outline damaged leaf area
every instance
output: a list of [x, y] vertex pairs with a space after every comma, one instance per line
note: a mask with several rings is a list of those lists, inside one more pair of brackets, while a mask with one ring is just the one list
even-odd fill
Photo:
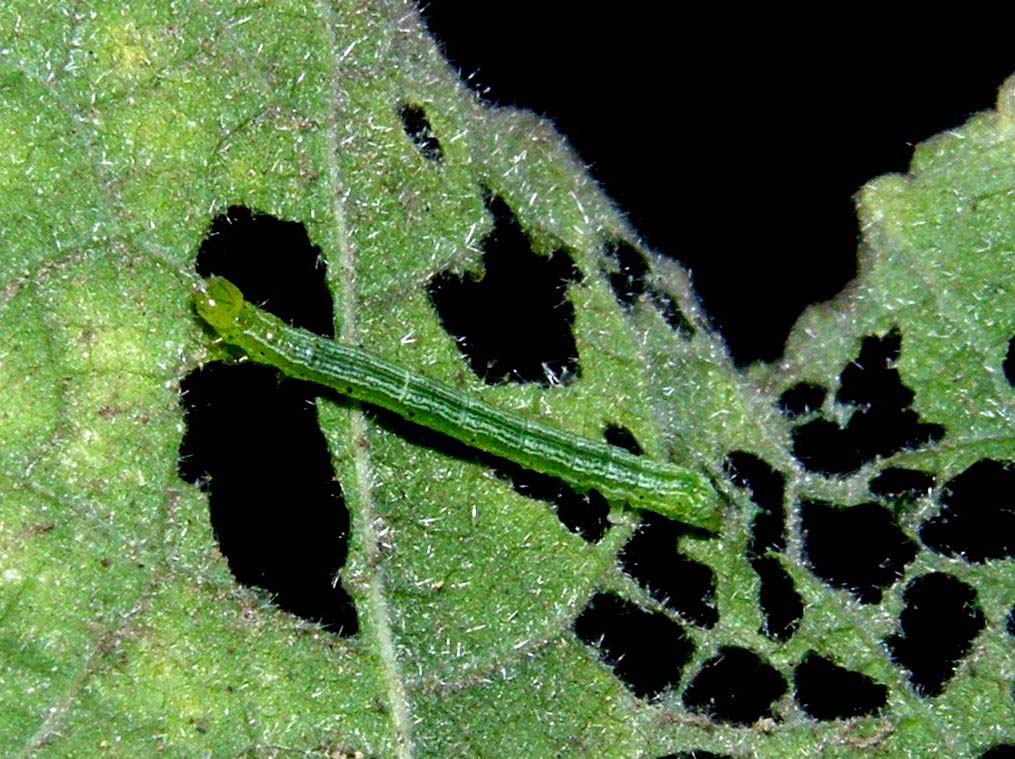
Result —
[[[1001, 86], [997, 109], [916, 148], [910, 174], [872, 180], [857, 198], [863, 236], [858, 278], [834, 300], [803, 313], [779, 362], [737, 369], [700, 310], [683, 269], [646, 249], [551, 127], [529, 113], [483, 105], [444, 62], [411, 3], [82, 3], [69, 10], [16, 0], [0, 7], [0, 755], [22, 757], [135, 756], [506, 757], [1001, 757], [1015, 751], [1015, 132], [1015, 81]], [[190, 286], [213, 274], [235, 281], [249, 300], [293, 325], [370, 351], [504, 410], [708, 475], [723, 522], [714, 535], [583, 492], [312, 384], [286, 379], [218, 342], [191, 308]]]

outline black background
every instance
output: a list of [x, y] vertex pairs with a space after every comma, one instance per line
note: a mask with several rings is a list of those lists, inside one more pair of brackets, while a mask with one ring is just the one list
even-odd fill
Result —
[[747, 16], [723, 10], [705, 18], [635, 3], [618, 8], [584, 4], [567, 13], [535, 2], [491, 3], [434, 2], [422, 8], [427, 24], [449, 59], [489, 102], [526, 107], [551, 118], [649, 245], [689, 266], [703, 303], [740, 364], [779, 357], [788, 330], [806, 304], [830, 298], [854, 275], [857, 228], [852, 196], [870, 178], [907, 169], [914, 144], [962, 123], [973, 113], [993, 107], [998, 87], [1015, 69], [1015, 55], [996, 54], [981, 32], [973, 53], [959, 48], [958, 30], [891, 27], [883, 19], [843, 16], [806, 27], [807, 17]]

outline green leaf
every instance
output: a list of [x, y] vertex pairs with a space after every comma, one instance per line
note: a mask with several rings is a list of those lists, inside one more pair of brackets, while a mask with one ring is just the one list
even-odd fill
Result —
[[[917, 148], [910, 174], [872, 181], [858, 198], [864, 238], [859, 278], [834, 301], [804, 313], [780, 362], [738, 371], [702, 319], [684, 271], [638, 246], [635, 235], [549, 125], [527, 113], [484, 106], [456, 80], [409, 4], [93, 3], [71, 9], [18, 0], [0, 7], [0, 699], [0, 754], [15, 756], [306, 756], [649, 757], [691, 750], [764, 757], [977, 756], [993, 745], [1015, 742], [1014, 649], [1005, 623], [1015, 603], [1011, 536], [988, 525], [1010, 525], [1015, 397], [1003, 367], [1015, 330], [1015, 81], [1003, 85], [997, 109]], [[178, 456], [185, 429], [179, 383], [202, 364], [223, 358], [189, 306], [194, 259], [213, 219], [235, 204], [303, 224], [326, 264], [339, 336], [498, 404], [598, 438], [607, 423], [626, 427], [646, 452], [709, 471], [728, 501], [718, 537], [687, 533], [617, 505], [603, 540], [587, 541], [563, 525], [551, 504], [519, 493], [483, 460], [425, 444], [368, 411], [328, 396], [317, 400], [317, 415], [351, 519], [349, 555], [337, 578], [355, 604], [359, 632], [345, 637], [281, 610], [263, 590], [236, 582], [212, 532], [207, 491], [180, 478]], [[538, 256], [565, 250], [581, 274], [566, 289], [582, 373], [559, 388], [513, 382], [488, 386], [473, 373], [431, 302], [425, 285], [442, 272], [483, 274], [482, 243], [494, 224], [483, 197], [500, 197]], [[852, 394], [858, 359], [899, 387], [915, 437], [844, 465], [799, 442], [814, 430], [840, 442], [872, 412]], [[935, 603], [959, 598], [954, 620], [972, 620], [964, 646], [938, 655], [939, 680], [908, 658], [919, 639], [910, 621], [928, 596]], [[641, 631], [652, 661], [677, 657], [669, 687], [640, 686], [595, 638], [597, 613]], [[827, 719], [808, 699], [808, 675], [845, 689], [823, 662], [867, 677], [884, 704], [852, 719]], [[871, 546], [884, 544], [888, 573], [849, 574], [878, 551], [838, 558], [814, 541], [868, 525]], [[793, 584], [802, 616], [776, 636], [762, 603], [772, 573]], [[765, 697], [737, 716], [697, 696], [723, 666], [740, 668], [734, 703]], [[873, 479], [898, 467], [928, 472], [933, 487], [905, 496], [878, 495]], [[621, 267], [617, 246], [651, 268], [636, 297], [621, 303], [611, 285]], [[713, 594], [682, 607], [659, 588], [674, 577], [712, 577]], [[407, 104], [423, 110], [441, 159], [414, 144], [399, 115]], [[814, 385], [825, 400], [796, 418], [777, 408], [801, 382]], [[758, 541], [760, 521], [787, 507], [786, 543]], [[782, 476], [784, 495], [767, 504], [749, 467]], [[970, 508], [960, 500], [976, 482], [990, 485]], [[646, 555], [664, 570], [646, 580]], [[958, 541], [970, 520], [976, 543]]]

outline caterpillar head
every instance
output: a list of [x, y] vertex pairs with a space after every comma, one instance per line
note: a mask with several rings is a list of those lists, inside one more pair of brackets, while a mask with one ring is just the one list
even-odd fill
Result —
[[234, 325], [244, 305], [244, 299], [240, 290], [228, 280], [220, 277], [211, 277], [196, 287], [193, 293], [194, 304], [199, 315], [211, 326], [220, 332], [227, 330]]

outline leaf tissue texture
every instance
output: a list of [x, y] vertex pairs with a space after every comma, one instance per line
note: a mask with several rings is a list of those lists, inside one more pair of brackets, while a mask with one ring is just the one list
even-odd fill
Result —
[[[997, 108], [917, 147], [909, 174], [874, 179], [857, 195], [862, 231], [858, 278], [834, 300], [803, 313], [779, 362], [737, 369], [698, 308], [685, 271], [646, 248], [550, 125], [529, 113], [482, 104], [447, 66], [412, 5], [402, 2], [12, 3], [0, 6], [0, 755], [16, 757], [737, 757], [994, 756], [1015, 746], [1015, 529], [1013, 342], [1015, 330], [1015, 81], [1001, 85]], [[189, 298], [198, 274], [228, 276], [279, 316], [351, 343], [510, 411], [707, 473], [719, 494], [723, 527], [710, 536], [538, 476], [316, 388], [249, 371], [201, 325]], [[233, 400], [204, 414], [200, 376], [211, 376]], [[297, 425], [316, 443], [308, 469], [292, 438]], [[226, 470], [193, 458], [210, 447], [229, 458]]]

